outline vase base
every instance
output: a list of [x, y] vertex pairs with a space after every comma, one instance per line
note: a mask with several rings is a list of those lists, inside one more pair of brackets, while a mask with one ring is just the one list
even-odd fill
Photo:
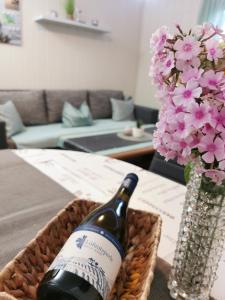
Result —
[[208, 300], [211, 298], [201, 294], [189, 294], [185, 292], [182, 288], [180, 288], [176, 280], [169, 280], [168, 285], [168, 287], [170, 291], [170, 295], [172, 299], [181, 300]]

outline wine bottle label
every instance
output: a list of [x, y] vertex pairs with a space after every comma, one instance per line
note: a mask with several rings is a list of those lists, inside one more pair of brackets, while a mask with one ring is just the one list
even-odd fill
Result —
[[115, 281], [117, 275], [119, 271], [124, 254], [122, 246], [116, 238], [109, 232], [97, 226], [86, 224], [87, 225], [82, 225], [77, 228], [70, 237], [48, 270], [57, 269], [71, 272], [83, 278], [95, 287], [104, 300], [107, 299]]

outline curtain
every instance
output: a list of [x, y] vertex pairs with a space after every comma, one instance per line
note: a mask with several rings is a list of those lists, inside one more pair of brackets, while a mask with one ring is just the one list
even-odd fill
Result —
[[205, 22], [209, 22], [220, 27], [220, 28], [224, 27], [225, 23], [225, 0], [202, 0], [202, 5], [198, 20], [198, 23], [201, 24]]

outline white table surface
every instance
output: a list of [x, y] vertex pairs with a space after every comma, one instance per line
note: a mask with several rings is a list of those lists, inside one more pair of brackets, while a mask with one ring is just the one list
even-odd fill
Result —
[[[161, 241], [159, 247], [158, 256], [172, 264], [176, 243], [185, 195], [186, 187], [130, 164], [103, 156], [101, 156], [73, 151], [49, 150], [15, 150], [14, 153], [55, 181], [67, 190], [76, 196], [100, 202], [105, 202], [109, 200], [118, 188], [122, 180], [127, 173], [134, 172], [139, 176], [139, 183], [133, 195], [130, 204], [131, 208], [154, 212], [160, 214], [163, 221]], [[225, 300], [225, 290], [223, 286], [223, 282], [225, 273], [225, 251], [219, 266], [218, 277], [213, 287], [212, 296], [219, 300]]]

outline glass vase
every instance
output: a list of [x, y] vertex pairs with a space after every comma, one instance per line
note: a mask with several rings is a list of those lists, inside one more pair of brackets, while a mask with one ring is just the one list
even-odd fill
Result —
[[191, 173], [191, 177], [187, 187], [186, 198], [183, 211], [173, 265], [168, 284], [171, 296], [174, 299], [201, 300], [208, 300], [210, 297], [210, 292], [216, 277], [216, 273], [219, 261], [221, 257], [224, 243], [225, 235], [225, 184], [217, 185], [200, 173], [199, 164], [196, 164]]

